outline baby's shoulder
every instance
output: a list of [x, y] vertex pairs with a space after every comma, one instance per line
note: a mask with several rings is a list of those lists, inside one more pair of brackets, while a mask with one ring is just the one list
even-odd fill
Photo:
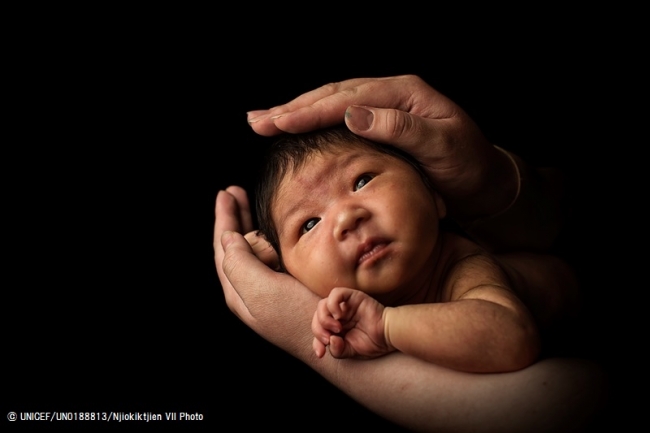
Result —
[[452, 234], [445, 239], [444, 247], [448, 251], [445, 255], [448, 269], [457, 272], [461, 271], [464, 267], [477, 267], [498, 265], [499, 263], [493, 255], [471, 240], [464, 237]]
[[500, 263], [493, 255], [468, 239], [460, 237], [451, 240], [450, 247], [451, 251], [448, 256], [447, 271], [442, 286], [442, 301], [447, 301], [455, 299], [461, 294], [476, 287], [488, 285], [509, 286], [508, 277]]

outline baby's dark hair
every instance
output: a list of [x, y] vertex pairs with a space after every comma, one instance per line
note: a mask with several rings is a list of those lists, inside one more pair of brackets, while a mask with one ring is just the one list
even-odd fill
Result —
[[410, 155], [393, 146], [377, 143], [356, 135], [350, 131], [344, 124], [333, 127], [322, 129], [307, 133], [297, 134], [286, 134], [276, 141], [268, 148], [256, 190], [256, 208], [259, 227], [258, 233], [264, 236], [278, 254], [280, 267], [284, 270], [280, 248], [278, 232], [271, 214], [278, 188], [282, 180], [286, 175], [294, 172], [302, 167], [311, 155], [316, 153], [321, 154], [329, 151], [365, 148], [395, 157], [408, 163], [418, 172], [427, 188], [432, 191], [429, 180], [419, 163]]

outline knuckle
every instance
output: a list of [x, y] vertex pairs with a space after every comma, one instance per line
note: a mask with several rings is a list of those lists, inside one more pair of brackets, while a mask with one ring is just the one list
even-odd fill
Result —
[[327, 92], [327, 93], [332, 94], [338, 92], [341, 88], [343, 83], [339, 82], [331, 82], [321, 86], [320, 90], [321, 89]]
[[407, 74], [402, 76], [402, 78], [406, 81], [410, 83], [417, 84], [419, 85], [424, 83], [423, 79], [419, 76], [414, 74]]
[[330, 299], [331, 297], [333, 301], [337, 302], [339, 301], [345, 296], [346, 290], [345, 288], [338, 287], [334, 289], [333, 289], [330, 294]]
[[[357, 95], [359, 95], [360, 91], [359, 87], [355, 86], [346, 88], [340, 90], [339, 93], [347, 99], [351, 99], [356, 98]], [[372, 84], [370, 83], [366, 85], [372, 86]]]
[[391, 133], [394, 138], [407, 137], [411, 136], [415, 137], [419, 137], [423, 135], [424, 131], [421, 123], [415, 120], [414, 116], [395, 110], [391, 110], [387, 116], [387, 125]]
[[222, 263], [222, 267], [223, 271], [227, 276], [235, 274], [242, 268], [242, 260], [240, 255], [233, 253], [233, 250], [228, 250], [224, 255]]

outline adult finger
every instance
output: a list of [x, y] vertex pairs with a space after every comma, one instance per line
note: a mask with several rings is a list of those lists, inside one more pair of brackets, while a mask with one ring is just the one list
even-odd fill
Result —
[[241, 225], [239, 232], [244, 233], [249, 232], [253, 230], [252, 216], [250, 204], [246, 191], [242, 188], [238, 186], [231, 186], [225, 189], [229, 193], [234, 197], [237, 203], [239, 212], [239, 218]]
[[271, 136], [283, 132], [296, 133], [305, 132], [334, 125], [343, 122], [343, 116], [347, 107], [353, 104], [360, 104], [384, 107], [405, 108], [410, 104], [415, 85], [421, 86], [426, 84], [414, 76], [399, 76], [380, 78], [358, 78], [335, 83], [330, 83], [319, 88], [304, 94], [286, 104], [275, 107], [262, 114], [260, 110], [252, 112], [249, 122], [252, 128], [260, 135]]
[[249, 124], [256, 133], [265, 136], [272, 136], [284, 132], [296, 133], [313, 130], [337, 124], [342, 122], [345, 109], [351, 103], [348, 99], [350, 94], [348, 90], [363, 83], [367, 79], [354, 79], [341, 82], [328, 84], [301, 95], [288, 103], [270, 109], [265, 112], [258, 110], [250, 112], [248, 119]]
[[279, 270], [279, 259], [277, 254], [273, 247], [262, 234], [255, 230], [247, 233], [245, 237], [252, 249], [254, 254], [265, 264], [272, 269]]
[[498, 152], [487, 140], [473, 122], [460, 108], [451, 111], [447, 117], [429, 118], [394, 109], [386, 109], [364, 106], [350, 106], [346, 112], [346, 125], [354, 133], [374, 141], [395, 146], [407, 152], [417, 159], [426, 171], [435, 188], [445, 199], [462, 200], [480, 190], [484, 177], [486, 161], [492, 161], [499, 157]]
[[295, 111], [299, 109], [313, 104], [325, 98], [347, 89], [353, 88], [372, 80], [379, 80], [374, 78], [355, 78], [338, 82], [334, 82], [326, 84], [315, 89], [304, 93], [297, 97], [287, 103], [283, 104], [264, 110], [252, 110], [247, 113], [247, 120], [251, 123], [255, 123], [266, 118]]
[[375, 79], [356, 79], [341, 83], [335, 83], [325, 86], [328, 91], [316, 92], [319, 98], [314, 100], [306, 99], [309, 103], [292, 106], [292, 110], [275, 116], [271, 118], [277, 128], [283, 131], [291, 133], [299, 133], [332, 126], [343, 122], [347, 107], [354, 104], [405, 109], [409, 103], [410, 97], [409, 88], [401, 85], [401, 77], [388, 77]]
[[[218, 192], [215, 205], [215, 220], [213, 236], [213, 245], [215, 254], [215, 258], [223, 259], [223, 249], [220, 242], [222, 234], [226, 231], [242, 232], [246, 229], [252, 230], [252, 219], [245, 191], [241, 188], [232, 186], [224, 190]], [[221, 260], [217, 260], [218, 270]]]
[[436, 119], [428, 119], [399, 110], [393, 109], [385, 109], [366, 106], [353, 105], [347, 108], [345, 115], [345, 122], [349, 129], [356, 134], [374, 141], [399, 147], [417, 157], [424, 154], [428, 159], [432, 159], [431, 153], [445, 155], [449, 153], [451, 143], [445, 139], [445, 131], [450, 127], [446, 124], [453, 122], [450, 118]]
[[319, 88], [306, 92], [287, 103], [274, 107], [269, 110], [269, 113], [274, 114], [279, 114], [296, 111], [296, 110], [313, 104], [325, 98], [342, 92], [348, 89], [352, 89], [369, 82], [376, 80], [383, 80], [385, 79], [369, 78], [355, 78], [337, 82], [332, 82], [319, 87]]
[[221, 243], [221, 236], [226, 231], [234, 231], [238, 232], [242, 230], [242, 224], [240, 220], [240, 212], [238, 203], [236, 198], [227, 191], [223, 190], [218, 192], [215, 205], [215, 222], [213, 236], [213, 244], [216, 262], [218, 271], [221, 272], [221, 263], [224, 252]]
[[229, 232], [235, 232], [241, 230], [239, 206], [235, 197], [227, 191], [219, 191], [216, 201], [215, 212], [215, 221], [213, 245], [214, 251], [214, 256], [217, 272], [228, 307], [239, 317], [243, 320], [249, 315], [245, 306], [241, 298], [232, 285], [230, 281], [225, 274], [223, 268], [225, 253], [221, 240], [224, 233]]
[[[337, 120], [333, 124], [341, 122], [343, 113], [346, 105], [339, 97], [330, 98], [347, 88], [353, 87], [366, 81], [366, 79], [353, 79], [340, 82], [327, 84], [316, 89], [305, 93], [285, 104], [280, 105], [267, 110], [254, 110], [247, 113], [248, 122], [255, 132], [264, 136], [272, 136], [285, 131], [289, 132], [292, 128], [290, 123], [289, 130], [279, 128], [276, 124], [277, 120], [295, 111], [307, 107], [311, 109], [295, 121], [308, 121], [302, 126], [308, 130], [316, 129], [320, 126], [312, 126], [320, 123], [319, 118], [323, 117]], [[279, 120], [280, 125], [286, 120]], [[325, 113], [321, 112], [324, 107]]]

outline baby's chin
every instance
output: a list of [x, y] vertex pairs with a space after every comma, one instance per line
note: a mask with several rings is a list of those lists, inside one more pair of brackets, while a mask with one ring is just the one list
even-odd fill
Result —
[[396, 302], [393, 301], [399, 297], [399, 293], [403, 291], [402, 287], [391, 286], [381, 285], [374, 285], [370, 287], [365, 287], [367, 286], [356, 284], [352, 289], [358, 290], [370, 296], [386, 306], [390, 306]]
[[363, 292], [379, 301], [384, 300], [389, 301], [397, 297], [398, 293], [404, 290], [404, 287], [384, 284], [379, 284], [375, 282], [349, 281], [336, 280], [325, 283], [316, 284], [312, 281], [297, 279], [313, 292], [323, 298], [327, 297], [334, 288], [346, 288], [356, 290]]
[[423, 302], [427, 295], [428, 291], [428, 286], [426, 285], [411, 283], [412, 284], [387, 284], [373, 287], [372, 289], [366, 290], [362, 288], [358, 290], [363, 291], [385, 306], [395, 306]]

